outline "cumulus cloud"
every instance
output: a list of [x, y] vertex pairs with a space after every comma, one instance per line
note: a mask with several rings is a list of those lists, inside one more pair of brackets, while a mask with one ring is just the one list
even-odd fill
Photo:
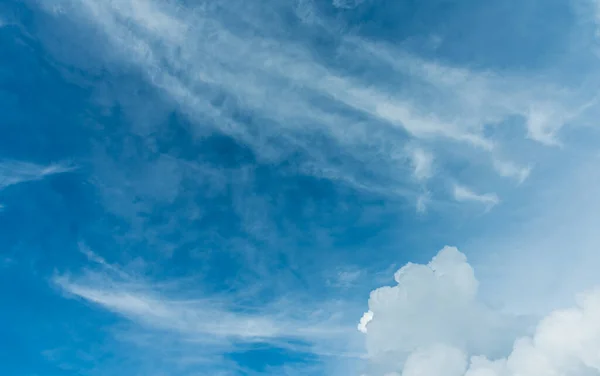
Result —
[[402, 376], [462, 376], [466, 367], [467, 362], [466, 357], [463, 352], [456, 348], [444, 345], [435, 345], [428, 348], [419, 349], [409, 355], [403, 367]]
[[600, 371], [600, 328], [597, 318], [600, 314], [600, 289], [580, 295], [576, 307], [553, 311], [542, 319], [533, 330], [521, 319], [509, 316], [486, 306], [477, 295], [477, 279], [465, 256], [454, 247], [445, 247], [426, 265], [406, 264], [395, 275], [397, 285], [373, 290], [369, 300], [369, 310], [360, 321], [358, 329], [365, 333], [370, 367], [369, 375], [436, 376], [476, 376], [561, 375], [565, 376], [597, 375]]
[[489, 208], [490, 208], [498, 204], [500, 200], [496, 193], [490, 193], [480, 194], [476, 193], [469, 188], [463, 185], [455, 184], [453, 191], [454, 199], [459, 202], [476, 202], [484, 204]]
[[72, 171], [75, 170], [73, 166], [65, 164], [52, 164], [45, 166], [27, 162], [9, 160], [0, 161], [0, 189], [6, 188], [6, 187], [24, 182], [40, 180], [48, 176]]
[[446, 246], [428, 265], [407, 264], [395, 273], [394, 277], [397, 284], [391, 287], [383, 287], [373, 291], [369, 299], [369, 315], [372, 319], [364, 324], [367, 333], [366, 338], [368, 356], [375, 366], [379, 366], [388, 371], [398, 371], [402, 366], [404, 360], [417, 349], [425, 349], [438, 344], [457, 346], [461, 349], [496, 353], [506, 347], [512, 331], [518, 329], [510, 319], [488, 308], [477, 299], [478, 282], [471, 267], [467, 262], [466, 257], [455, 248]]
[[371, 311], [366, 311], [361, 318], [357, 327], [358, 330], [363, 333], [367, 333], [367, 325], [372, 321], [373, 317], [373, 312]]

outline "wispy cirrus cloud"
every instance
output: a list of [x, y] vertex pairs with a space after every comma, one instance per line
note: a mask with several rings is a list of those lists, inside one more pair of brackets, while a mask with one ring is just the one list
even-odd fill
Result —
[[[109, 279], [98, 285], [64, 276], [55, 277], [54, 282], [66, 292], [89, 301], [109, 310], [156, 329], [174, 331], [197, 340], [205, 338], [209, 341], [224, 340], [248, 342], [276, 342], [276, 340], [306, 340], [310, 343], [319, 338], [323, 340], [344, 334], [347, 330], [344, 326], [333, 325], [325, 320], [317, 324], [307, 322], [299, 318], [295, 320], [286, 319], [283, 312], [273, 314], [236, 312], [230, 308], [224, 307], [222, 302], [209, 299], [199, 299], [179, 300], [153, 294], [148, 285], [128, 283], [122, 283]], [[91, 274], [89, 278], [98, 280], [102, 276]]]
[[413, 148], [409, 152], [413, 167], [413, 174], [416, 179], [420, 181], [426, 180], [430, 178], [434, 173], [433, 169], [433, 165], [434, 159], [433, 155], [427, 151], [421, 148]]
[[456, 201], [463, 202], [475, 202], [485, 204], [488, 208], [497, 205], [500, 201], [499, 197], [494, 193], [488, 193], [480, 194], [475, 192], [468, 187], [462, 185], [456, 184], [454, 186], [454, 197]]
[[[420, 188], [411, 184], [407, 176], [414, 167], [399, 155], [405, 154], [407, 142], [429, 145], [433, 143], [442, 151], [440, 158], [447, 159], [460, 155], [469, 164], [487, 150], [489, 170], [511, 178], [523, 179], [525, 173], [508, 171], [509, 160], [499, 169], [491, 152], [505, 147], [506, 140], [487, 135], [513, 118], [520, 118], [529, 138], [544, 145], [557, 145], [562, 127], [585, 115], [584, 107], [592, 95], [590, 91], [555, 83], [542, 74], [532, 77], [518, 73], [477, 70], [425, 59], [407, 51], [352, 35], [341, 34], [332, 27], [323, 26], [321, 31], [335, 41], [337, 58], [382, 73], [368, 78], [349, 74], [316, 54], [309, 46], [310, 40], [287, 40], [278, 33], [283, 21], [272, 14], [268, 16], [253, 6], [231, 7], [225, 12], [215, 7], [178, 7], [168, 3], [144, 2], [133, 0], [118, 2], [108, 0], [76, 2], [64, 0], [61, 16], [84, 22], [83, 28], [92, 27], [101, 31], [115, 48], [107, 52], [113, 64], [138, 68], [155, 87], [184, 110], [195, 122], [195, 128], [210, 126], [250, 146], [261, 158], [277, 160], [286, 156], [290, 150], [302, 150], [308, 158], [306, 171], [319, 176], [331, 176], [331, 170], [340, 181], [357, 182], [373, 191], [402, 196], [417, 201]], [[360, 175], [342, 162], [350, 157], [370, 171], [371, 176]], [[318, 148], [308, 140], [323, 136], [336, 147], [327, 149]], [[242, 124], [239, 114], [248, 113], [257, 120], [255, 125]], [[426, 172], [424, 163], [416, 173], [422, 178]], [[312, 8], [312, 21], [320, 19], [317, 11]], [[307, 10], [311, 3], [303, 2], [300, 8]], [[299, 29], [300, 39], [307, 30]]]
[[366, 0], [332, 0], [332, 3], [334, 7], [345, 9], [351, 9], [360, 5]]
[[357, 267], [348, 267], [346, 268], [341, 268], [333, 275], [327, 279], [327, 283], [333, 287], [345, 289], [353, 286], [357, 284], [362, 277], [364, 277], [364, 271]]
[[0, 190], [10, 186], [29, 181], [36, 181], [55, 174], [59, 174], [73, 171], [76, 168], [72, 165], [66, 164], [60, 164], [40, 165], [32, 163], [12, 160], [4, 160], [0, 162]]
[[[343, 312], [344, 306], [337, 307], [338, 313], [331, 309], [324, 310], [324, 304], [319, 304], [312, 310], [284, 298], [257, 306], [247, 305], [248, 296], [219, 295], [188, 290], [176, 281], [154, 282], [138, 274], [134, 274], [121, 267], [109, 263], [83, 243], [79, 243], [81, 252], [97, 266], [79, 275], [59, 274], [54, 276], [53, 283], [68, 296], [83, 300], [128, 319], [134, 325], [133, 338], [136, 327], [152, 331], [163, 332], [175, 341], [185, 344], [190, 354], [202, 348], [205, 356], [212, 357], [211, 362], [205, 359], [204, 363], [218, 365], [222, 360], [222, 356], [242, 349], [247, 345], [260, 344], [284, 348], [288, 350], [332, 357], [361, 357], [360, 347], [350, 344], [357, 339], [351, 330], [351, 319]], [[128, 338], [128, 333], [122, 333], [122, 338]], [[179, 357], [172, 361], [182, 361]]]
[[[491, 129], [503, 124], [509, 117], [517, 116], [522, 118], [528, 135], [534, 141], [547, 145], [555, 145], [559, 142], [557, 138], [560, 129], [585, 115], [586, 111], [595, 106], [595, 94], [588, 89], [573, 88], [549, 81], [542, 76], [525, 77], [517, 73], [470, 69], [466, 67], [454, 66], [424, 59], [393, 47], [359, 40], [354, 42], [364, 51], [374, 55], [390, 64], [396, 72], [410, 75], [426, 87], [433, 89], [429, 103], [417, 102], [416, 106], [424, 106], [430, 114], [436, 114], [440, 121], [439, 132], [461, 129], [464, 133], [460, 137], [476, 145], [491, 150], [503, 141], [484, 137], [483, 133], [486, 128]], [[422, 130], [439, 128], [420, 126]], [[455, 132], [455, 138], [460, 134]]]
[[504, 177], [511, 178], [515, 179], [519, 184], [524, 182], [529, 176], [533, 168], [532, 166], [520, 166], [515, 163], [501, 160], [502, 159], [496, 159], [493, 161], [493, 165], [498, 174]]

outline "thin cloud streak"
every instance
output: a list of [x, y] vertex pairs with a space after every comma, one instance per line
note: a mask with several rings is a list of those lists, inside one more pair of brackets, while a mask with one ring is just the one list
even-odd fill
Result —
[[45, 166], [32, 163], [12, 160], [0, 161], [0, 190], [10, 186], [25, 182], [41, 180], [46, 177], [52, 175], [70, 172], [75, 170], [74, 166], [66, 164], [52, 164]]
[[[398, 159], [408, 141], [415, 140], [419, 143], [444, 142], [451, 149], [468, 146], [490, 152], [496, 149], [498, 141], [485, 136], [486, 131], [515, 116], [523, 118], [529, 137], [542, 144], [551, 145], [558, 143], [558, 132], [586, 101], [585, 94], [577, 94], [537, 78], [501, 75], [490, 72], [479, 72], [426, 60], [391, 47], [354, 37], [337, 35], [331, 30], [323, 30], [340, 40], [340, 59], [363, 62], [366, 67], [386, 65], [398, 74], [392, 78], [394, 85], [378, 80], [364, 81], [319, 62], [308, 48], [294, 41], [282, 39], [271, 29], [266, 29], [260, 15], [250, 6], [244, 15], [233, 10], [222, 14], [209, 7], [184, 8], [165, 3], [137, 1], [86, 0], [82, 2], [62, 1], [65, 15], [91, 24], [103, 31], [116, 49], [108, 52], [116, 64], [132, 65], [140, 69], [154, 85], [199, 123], [207, 124], [206, 120], [220, 131], [252, 147], [259, 157], [269, 159], [285, 158], [291, 147], [305, 151], [314, 160], [306, 162], [313, 166], [304, 170], [319, 173], [336, 169], [336, 177], [343, 176], [340, 180], [351, 182], [360, 180], [354, 171], [342, 170], [334, 163], [336, 150], [359, 160], [377, 176], [359, 185], [372, 186], [374, 192], [386, 191], [390, 195], [407, 188], [406, 175], [389, 179], [391, 171], [407, 171], [406, 158]], [[310, 141], [312, 136], [321, 134], [329, 138], [338, 146], [324, 155]], [[241, 124], [237, 116], [240, 111], [252, 114], [260, 125]], [[245, 33], [225, 26], [238, 18], [253, 33]], [[410, 187], [411, 197], [419, 197], [418, 188]], [[222, 104], [214, 99], [224, 95], [230, 98]], [[507, 177], [506, 169], [491, 169]]]
[[490, 150], [494, 149], [494, 143], [490, 140], [480, 137], [486, 127], [494, 127], [512, 116], [518, 116], [524, 119], [529, 138], [537, 142], [550, 146], [560, 144], [557, 135], [562, 127], [582, 116], [588, 108], [595, 105], [595, 94], [576, 88], [572, 89], [554, 84], [542, 76], [525, 77], [517, 74], [505, 73], [501, 74], [491, 71], [480, 71], [447, 65], [434, 61], [428, 61], [386, 45], [360, 40], [352, 41], [360, 49], [390, 64], [396, 72], [417, 78], [425, 85], [435, 89], [435, 100], [431, 102], [438, 108], [428, 108], [433, 113], [437, 113], [448, 124], [462, 124], [461, 128], [471, 131], [463, 137], [470, 138], [473, 143]]
[[80, 276], [57, 274], [52, 279], [53, 284], [68, 296], [84, 300], [127, 319], [143, 328], [164, 332], [177, 340], [200, 346], [209, 346], [214, 354], [223, 354], [245, 344], [260, 343], [286, 348], [290, 350], [344, 357], [361, 357], [360, 351], [347, 345], [354, 335], [350, 318], [345, 322], [343, 310], [336, 314], [334, 308], [325, 310], [323, 303], [314, 311], [283, 299], [250, 309], [236, 302], [237, 298], [230, 296], [225, 297], [207, 294], [199, 297], [198, 291], [186, 292], [183, 286], [176, 286], [171, 282], [166, 286], [138, 277], [115, 265], [111, 264], [81, 243], [81, 251], [99, 267], [95, 270], [88, 270]]
[[[118, 284], [110, 287], [93, 287], [82, 284], [63, 276], [55, 278], [54, 282], [65, 291], [103, 307], [109, 310], [155, 328], [167, 330], [174, 330], [197, 339], [204, 335], [213, 336], [217, 338], [229, 338], [252, 342], [268, 342], [273, 338], [312, 340], [316, 338], [340, 335], [346, 331], [343, 327], [338, 327], [330, 325], [316, 325], [301, 321], [286, 320], [279, 317], [262, 314], [249, 314], [237, 313], [224, 309], [217, 309], [214, 301], [208, 300], [175, 300], [163, 297], [157, 297], [134, 290], [129, 290], [124, 286]], [[109, 283], [114, 284], [114, 280]]]
[[469, 188], [463, 185], [455, 184], [454, 187], [454, 197], [456, 201], [461, 202], [475, 202], [485, 204], [490, 208], [500, 203], [500, 199], [498, 198], [497, 194], [493, 193], [478, 194]]

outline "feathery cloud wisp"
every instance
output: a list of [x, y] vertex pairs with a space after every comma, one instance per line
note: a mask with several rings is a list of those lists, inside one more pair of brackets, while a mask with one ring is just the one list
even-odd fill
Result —
[[426, 180], [432, 176], [433, 172], [433, 162], [434, 158], [432, 154], [421, 148], [414, 148], [409, 151], [412, 164], [414, 169], [413, 174], [416, 179], [420, 181]]
[[8, 160], [0, 161], [0, 189], [6, 188], [6, 187], [24, 182], [40, 180], [48, 176], [72, 171], [75, 169], [73, 166], [64, 164], [53, 164], [45, 166], [32, 163]]
[[[264, 23], [266, 15], [247, 2], [243, 7], [227, 6], [230, 11], [222, 13], [211, 7], [177, 7], [170, 3], [130, 0], [117, 2], [108, 0], [75, 2], [64, 0], [62, 15], [80, 21], [83, 32], [90, 27], [101, 32], [114, 48], [106, 52], [106, 60], [118, 67], [134, 67], [144, 74], [149, 82], [193, 119], [195, 128], [212, 127], [250, 146], [259, 157], [272, 160], [283, 158], [293, 149], [302, 150], [307, 157], [300, 170], [320, 176], [330, 176], [323, 171], [336, 171], [335, 178], [356, 187], [368, 187], [372, 193], [417, 197], [419, 189], [397, 171], [408, 172], [396, 156], [413, 140], [443, 142], [446, 153], [435, 152], [439, 160], [479, 150], [465, 161], [476, 165], [482, 150], [492, 159], [491, 151], [503, 146], [503, 140], [489, 138], [487, 131], [497, 128], [510, 119], [519, 117], [530, 138], [542, 144], [553, 145], [561, 143], [557, 133], [568, 123], [582, 115], [579, 110], [591, 94], [586, 91], [567, 88], [546, 80], [546, 76], [532, 77], [509, 72], [500, 73], [459, 67], [433, 60], [427, 60], [397, 48], [353, 35], [346, 35], [320, 21], [322, 31], [339, 45], [337, 59], [351, 61], [373, 71], [388, 72], [368, 79], [354, 75], [326, 63], [327, 59], [318, 59], [307, 43], [282, 38], [280, 19], [275, 16]], [[431, 177], [430, 160], [423, 155], [416, 155], [414, 175], [419, 181]], [[343, 166], [350, 160], [358, 162], [370, 172], [369, 178]], [[312, 141], [315, 137], [325, 137], [335, 144], [335, 148], [317, 148]], [[501, 176], [522, 179], [526, 172], [507, 172], [506, 168], [494, 168]], [[250, 113], [258, 121], [252, 126], [240, 122], [239, 113]], [[319, 14], [312, 7], [311, 20], [319, 19]], [[490, 195], [479, 198], [489, 203], [494, 201]], [[303, 2], [298, 6], [305, 10], [310, 4]], [[227, 27], [233, 22], [239, 24], [240, 28]], [[213, 98], [228, 98], [223, 104]]]
[[455, 184], [453, 191], [454, 199], [459, 202], [476, 202], [480, 203], [485, 204], [489, 207], [497, 205], [500, 201], [498, 197], [495, 193], [490, 193], [480, 194], [476, 193], [469, 188], [463, 185]]
[[511, 178], [515, 179], [519, 184], [523, 183], [529, 176], [531, 172], [532, 168], [531, 166], [524, 167], [516, 165], [516, 164], [508, 161], [504, 161], [496, 158], [493, 162], [493, 165], [498, 174], [504, 177]]
[[201, 346], [216, 356], [232, 351], [246, 344], [259, 343], [288, 348], [289, 350], [316, 353], [326, 353], [330, 356], [359, 356], [355, 349], [348, 348], [346, 339], [353, 337], [350, 323], [344, 322], [343, 317], [321, 309], [309, 310], [282, 300], [264, 304], [259, 308], [249, 308], [236, 303], [236, 297], [205, 294], [199, 297], [197, 290], [192, 297], [181, 289], [166, 289], [159, 283], [152, 283], [134, 276], [118, 266], [112, 265], [85, 246], [80, 244], [83, 253], [98, 266], [98, 270], [85, 272], [82, 276], [56, 275], [53, 279], [54, 284], [69, 296], [87, 301], [123, 317], [146, 330], [163, 332], [182, 342], [195, 344], [190, 351]]

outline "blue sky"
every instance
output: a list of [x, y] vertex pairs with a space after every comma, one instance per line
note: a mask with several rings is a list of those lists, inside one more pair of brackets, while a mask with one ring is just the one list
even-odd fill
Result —
[[600, 4], [595, 0], [271, 0], [257, 1], [119, 0], [0, 0], [0, 374], [23, 376], [104, 375], [294, 375], [437, 376], [596, 375], [600, 373], [600, 295], [598, 226], [600, 222], [599, 119]]

